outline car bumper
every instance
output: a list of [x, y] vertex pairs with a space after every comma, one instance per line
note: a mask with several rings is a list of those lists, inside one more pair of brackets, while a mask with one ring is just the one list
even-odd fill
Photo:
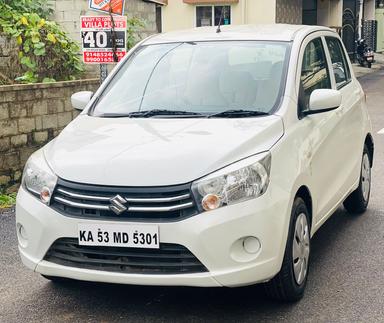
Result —
[[[280, 270], [285, 248], [289, 222], [289, 197], [286, 192], [269, 189], [263, 196], [252, 200], [191, 217], [182, 221], [167, 223], [158, 223], [161, 243], [171, 243], [183, 245], [192, 252], [208, 270], [208, 272], [188, 274], [132, 274], [85, 269], [65, 266], [43, 260], [46, 253], [55, 240], [62, 238], [76, 238], [78, 233], [78, 223], [101, 223], [97, 221], [66, 217], [43, 204], [22, 188], [18, 192], [16, 211], [16, 219], [17, 227], [23, 226], [25, 239], [21, 237], [18, 230], [19, 249], [22, 261], [29, 268], [44, 275], [65, 277], [73, 279], [89, 281], [128, 284], [146, 285], [181, 286], [200, 286], [209, 287], [224, 286], [233, 287], [253, 284], [269, 280]], [[251, 254], [246, 252], [241, 242], [243, 237], [257, 237], [261, 243], [261, 247], [258, 252]], [[115, 221], [103, 221], [103, 223], [119, 223]]]

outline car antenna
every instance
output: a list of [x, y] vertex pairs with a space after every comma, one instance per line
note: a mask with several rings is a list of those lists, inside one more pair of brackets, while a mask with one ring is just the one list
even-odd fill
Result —
[[218, 25], [216, 31], [216, 33], [220, 33], [221, 31], [221, 25], [223, 17], [223, 15], [225, 12], [225, 6], [222, 7], [222, 8], [220, 17]]

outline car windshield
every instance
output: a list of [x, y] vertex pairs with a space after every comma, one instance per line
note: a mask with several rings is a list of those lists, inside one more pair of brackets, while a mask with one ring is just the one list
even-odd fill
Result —
[[[91, 114], [95, 116], [125, 116], [146, 117], [159, 115], [166, 116], [215, 116], [226, 117], [235, 111], [237, 116], [246, 116], [265, 115], [273, 111], [279, 101], [284, 81], [289, 44], [285, 42], [250, 41], [222, 41], [220, 42], [190, 42], [148, 45], [138, 49], [121, 68], [102, 93], [96, 100]], [[241, 110], [248, 113], [241, 114], [236, 110]]]

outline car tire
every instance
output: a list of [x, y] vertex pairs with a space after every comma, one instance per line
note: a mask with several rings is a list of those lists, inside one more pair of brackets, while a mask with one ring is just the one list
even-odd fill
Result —
[[[308, 210], [306, 205], [302, 198], [298, 197], [294, 201], [291, 214], [291, 218], [289, 230], [284, 257], [280, 272], [270, 281], [265, 284], [267, 295], [271, 298], [281, 301], [292, 302], [300, 300], [303, 297], [307, 281], [309, 267], [310, 249], [310, 219]], [[295, 244], [297, 248], [293, 248]]]
[[371, 167], [372, 163], [368, 148], [365, 144], [362, 159], [360, 177], [359, 184], [358, 188], [349, 195], [344, 202], [344, 206], [348, 213], [357, 215], [362, 214], [366, 211], [369, 202], [371, 187]]
[[371, 68], [372, 67], [372, 63], [370, 61], [368, 64], [368, 68]]

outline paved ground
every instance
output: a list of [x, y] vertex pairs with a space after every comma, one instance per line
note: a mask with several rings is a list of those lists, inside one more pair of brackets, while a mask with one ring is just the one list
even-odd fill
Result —
[[309, 283], [305, 297], [301, 302], [294, 304], [280, 304], [266, 300], [261, 289], [257, 287], [230, 289], [160, 288], [95, 284], [75, 282], [65, 286], [56, 286], [24, 268], [18, 259], [14, 229], [14, 215], [10, 213], [0, 216], [0, 322], [165, 322], [197, 322], [204, 321], [221, 322], [225, 321], [266, 322], [384, 322], [384, 199], [384, 175], [382, 166], [384, 161], [384, 135], [377, 135], [378, 131], [384, 127], [384, 108], [383, 104], [384, 72], [379, 70], [362, 77], [362, 83], [368, 95], [369, 108], [373, 121], [376, 144], [376, 155], [374, 173], [373, 192], [369, 211], [361, 217], [350, 217], [342, 208], [329, 220], [313, 239], [313, 251]]
[[376, 72], [384, 67], [384, 54], [380, 53], [375, 53], [375, 63], [372, 64], [372, 68], [362, 67], [358, 64], [357, 63], [353, 64], [354, 70], [356, 77], [360, 78], [363, 77], [368, 74]]

